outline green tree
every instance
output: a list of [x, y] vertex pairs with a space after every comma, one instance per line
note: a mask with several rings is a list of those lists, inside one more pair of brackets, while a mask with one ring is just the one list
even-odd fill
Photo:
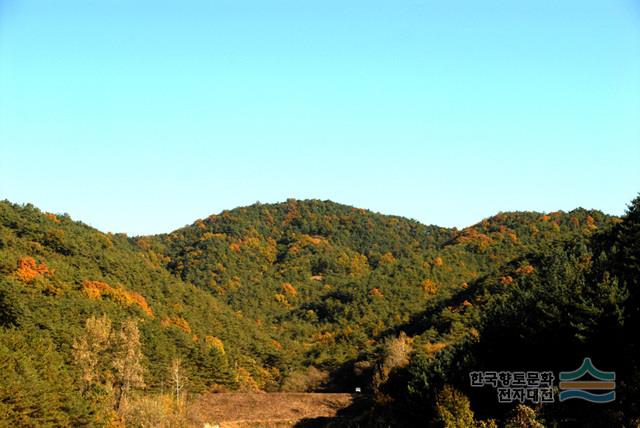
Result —
[[507, 421], [504, 428], [544, 428], [544, 425], [537, 420], [536, 412], [532, 408], [522, 404], [518, 404], [515, 408], [511, 417]]

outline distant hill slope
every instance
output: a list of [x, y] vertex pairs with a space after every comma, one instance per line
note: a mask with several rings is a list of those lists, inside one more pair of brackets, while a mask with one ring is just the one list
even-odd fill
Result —
[[304, 201], [291, 200], [280, 204], [259, 204], [223, 212], [166, 235], [138, 238], [138, 245], [147, 251], [150, 259], [163, 259], [167, 269], [183, 280], [210, 292], [262, 326], [274, 326], [280, 334], [278, 339], [290, 369], [311, 364], [327, 368], [333, 368], [373, 352], [382, 338], [423, 310], [428, 303], [454, 294], [468, 283], [531, 251], [545, 247], [556, 241], [588, 235], [611, 224], [613, 219], [598, 211], [578, 210], [546, 214], [529, 212], [501, 213], [463, 230], [426, 226], [415, 221], [376, 213], [327, 201], [309, 200]]
[[[458, 426], [493, 426], [496, 420], [507, 426], [570, 426], [591, 427], [636, 426], [640, 420], [638, 381], [640, 377], [638, 330], [640, 323], [639, 285], [640, 269], [640, 196], [630, 204], [627, 214], [600, 225], [592, 212], [575, 211], [590, 216], [581, 224], [578, 217], [569, 216], [571, 224], [580, 224], [587, 229], [571, 238], [535, 246], [473, 281], [449, 296], [431, 301], [407, 323], [396, 328], [396, 338], [388, 341], [376, 365], [371, 384], [385, 405], [374, 408], [368, 417], [383, 426], [447, 426], [446, 422], [456, 422]], [[554, 403], [536, 404], [529, 400], [507, 404], [498, 403], [495, 387], [476, 388], [470, 385], [470, 373], [488, 371], [551, 371], [554, 375], [580, 365], [587, 356], [602, 370], [616, 371], [616, 399], [605, 406], [579, 400], [560, 403], [556, 394]], [[557, 222], [561, 232], [564, 214], [544, 215], [543, 222]], [[398, 358], [401, 347], [412, 349], [410, 359]], [[491, 224], [489, 219], [488, 224], [474, 227], [484, 233]], [[511, 228], [522, 227], [523, 222], [516, 222]], [[460, 244], [457, 238], [451, 245]]]
[[[10, 420], [50, 414], [53, 425], [84, 425], [95, 416], [95, 407], [81, 386], [79, 369], [71, 351], [88, 318], [106, 314], [117, 326], [132, 318], [140, 327], [147, 392], [165, 391], [170, 363], [180, 357], [189, 380], [188, 389], [196, 393], [212, 387], [244, 390], [295, 391], [316, 390], [353, 391], [354, 385], [367, 387], [375, 376], [373, 368], [401, 331], [409, 333], [413, 348], [434, 351], [463, 342], [473, 332], [473, 320], [484, 317], [483, 301], [503, 294], [495, 283], [520, 280], [515, 273], [530, 254], [548, 251], [566, 242], [581, 242], [597, 232], [611, 228], [619, 220], [597, 211], [578, 210], [545, 214], [529, 212], [501, 213], [462, 230], [423, 225], [415, 221], [324, 201], [289, 201], [279, 204], [257, 204], [220, 213], [168, 234], [133, 238], [103, 233], [65, 216], [42, 212], [33, 206], [0, 202], [0, 366], [5, 374], [0, 393], [0, 413]], [[25, 393], [25, 381], [32, 389]]]
[[[171, 357], [183, 356], [188, 367], [197, 373], [213, 337], [221, 340], [227, 356], [233, 360], [256, 360], [244, 362], [249, 366], [263, 367], [262, 359], [268, 359], [271, 338], [268, 332], [240, 316], [211, 294], [178, 279], [164, 269], [162, 259], [152, 260], [124, 235], [105, 234], [67, 217], [42, 212], [30, 205], [23, 206], [0, 201], [0, 293], [2, 325], [14, 325], [23, 330], [41, 330], [53, 339], [59, 351], [69, 363], [71, 343], [84, 326], [85, 319], [92, 315], [106, 313], [115, 321], [131, 317], [139, 320], [149, 372], [147, 382], [152, 387], [163, 383]], [[194, 378], [193, 386], [202, 388], [214, 380], [203, 374], [201, 379]]]

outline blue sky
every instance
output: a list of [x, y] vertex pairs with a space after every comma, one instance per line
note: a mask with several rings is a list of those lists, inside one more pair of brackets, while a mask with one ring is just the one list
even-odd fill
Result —
[[572, 209], [581, 206], [620, 215], [640, 188], [640, 5], [632, 0], [404, 1], [296, 1], [148, 1], [144, 0], [62, 1], [0, 0], [0, 199], [32, 203], [47, 211], [67, 213], [102, 230], [138, 234], [166, 232], [218, 211], [252, 203], [282, 201], [290, 197], [326, 199], [446, 226], [467, 226], [499, 211]]

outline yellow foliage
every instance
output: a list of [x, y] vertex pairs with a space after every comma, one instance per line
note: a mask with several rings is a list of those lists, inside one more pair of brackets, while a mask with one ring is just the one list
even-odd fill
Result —
[[301, 243], [305, 244], [309, 244], [315, 246], [323, 245], [327, 245], [328, 243], [326, 239], [324, 237], [316, 235], [312, 236], [304, 234], [302, 234], [299, 239]]
[[216, 349], [223, 354], [225, 354], [225, 349], [222, 340], [217, 337], [208, 335], [206, 336], [205, 337], [205, 343], [209, 346]]
[[327, 344], [328, 343], [333, 343], [335, 340], [335, 333], [326, 331], [327, 332], [320, 332], [316, 334], [313, 336], [313, 340], [316, 342]]
[[277, 246], [277, 242], [272, 238], [269, 237], [267, 240], [267, 244], [265, 248], [262, 250], [262, 254], [266, 257], [268, 262], [270, 263], [274, 263], [276, 261], [278, 252]]
[[283, 222], [286, 225], [290, 224], [293, 220], [297, 218], [299, 214], [297, 201], [294, 199], [288, 199], [287, 202], [287, 214]]
[[356, 254], [351, 260], [350, 268], [351, 272], [351, 275], [356, 276], [360, 276], [368, 272], [369, 268], [368, 261], [366, 256], [361, 254]]
[[288, 306], [289, 304], [287, 297], [280, 293], [276, 293], [274, 296], [275, 300], [278, 302]]
[[438, 287], [436, 283], [430, 279], [426, 279], [422, 281], [421, 285], [422, 289], [425, 293], [432, 294], [436, 294]]
[[258, 384], [252, 376], [250, 372], [244, 368], [240, 367], [237, 372], [237, 382], [239, 386], [239, 391], [246, 392], [256, 392], [261, 390]]
[[391, 264], [395, 262], [396, 260], [394, 256], [391, 252], [387, 252], [381, 256], [380, 259], [380, 264], [385, 265]]
[[373, 336], [378, 336], [383, 331], [387, 328], [384, 322], [384, 321], [379, 319], [374, 326], [372, 333]]
[[338, 255], [337, 264], [349, 271], [350, 276], [357, 277], [361, 276], [367, 273], [370, 268], [368, 264], [368, 260], [366, 256], [358, 253], [351, 258], [347, 253], [343, 252]]
[[203, 242], [213, 238], [213, 233], [209, 232], [205, 232], [200, 236], [199, 241]]
[[369, 296], [378, 297], [384, 297], [383, 293], [381, 292], [379, 288], [375, 287], [376, 288], [371, 289], [369, 293], [371, 295]]
[[442, 258], [438, 256], [433, 260], [433, 264], [438, 267], [443, 266], [444, 262]]
[[422, 347], [427, 355], [433, 355], [440, 351], [448, 346], [446, 343], [442, 342], [430, 343], [431, 342], [427, 343]]

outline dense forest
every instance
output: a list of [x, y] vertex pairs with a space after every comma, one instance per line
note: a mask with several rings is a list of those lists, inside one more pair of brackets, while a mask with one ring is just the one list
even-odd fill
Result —
[[[518, 212], [500, 213], [463, 230], [443, 228], [325, 201], [313, 200], [254, 205], [222, 212], [165, 235], [135, 237], [103, 233], [65, 215], [42, 212], [34, 206], [0, 202], [0, 389], [0, 426], [189, 426], [188, 417], [181, 413], [184, 403], [205, 392], [234, 391], [361, 391], [369, 399], [353, 418], [332, 425], [367, 426], [432, 427], [639, 426], [640, 404], [637, 329], [639, 321], [638, 282], [640, 275], [640, 198], [635, 198], [622, 218], [582, 209], [552, 213]], [[534, 370], [566, 371], [575, 369], [588, 356], [602, 370], [616, 372], [616, 401], [604, 405], [573, 400], [543, 404], [499, 404], [494, 389], [471, 387], [468, 374], [473, 371]]]

